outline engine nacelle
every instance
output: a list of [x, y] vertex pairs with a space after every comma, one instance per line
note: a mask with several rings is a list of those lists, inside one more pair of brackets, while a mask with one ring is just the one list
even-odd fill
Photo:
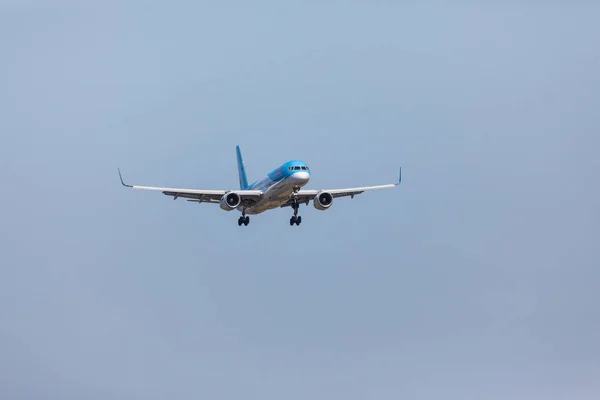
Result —
[[333, 200], [333, 195], [327, 192], [320, 192], [315, 196], [314, 201], [314, 207], [318, 210], [326, 210], [331, 207]]
[[241, 201], [241, 197], [237, 193], [233, 192], [229, 193], [227, 193], [221, 198], [220, 203], [220, 208], [226, 211], [231, 211], [235, 209], [240, 205]]

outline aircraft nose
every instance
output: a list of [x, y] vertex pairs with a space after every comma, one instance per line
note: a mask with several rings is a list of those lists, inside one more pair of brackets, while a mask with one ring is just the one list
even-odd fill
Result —
[[295, 172], [292, 176], [296, 184], [300, 185], [304, 185], [308, 182], [310, 178], [310, 174], [308, 172], [304, 171], [297, 171], [299, 172]]

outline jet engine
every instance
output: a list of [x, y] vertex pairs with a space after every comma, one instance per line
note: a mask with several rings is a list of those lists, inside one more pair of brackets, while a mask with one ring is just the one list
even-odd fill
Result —
[[239, 206], [241, 202], [241, 198], [240, 195], [234, 192], [230, 192], [232, 193], [227, 193], [221, 198], [220, 203], [220, 208], [226, 211], [231, 211], [235, 209]]
[[315, 196], [314, 201], [314, 207], [318, 210], [326, 210], [331, 206], [333, 201], [333, 195], [327, 192], [320, 192]]

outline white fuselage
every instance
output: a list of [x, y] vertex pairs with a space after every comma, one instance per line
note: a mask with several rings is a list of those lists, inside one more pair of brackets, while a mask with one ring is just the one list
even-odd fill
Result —
[[251, 185], [250, 189], [255, 190], [262, 190], [264, 194], [261, 200], [260, 200], [250, 208], [246, 208], [246, 214], [253, 215], [259, 214], [265, 211], [279, 207], [288, 201], [292, 197], [293, 193], [307, 184], [310, 179], [310, 174], [306, 171], [295, 171], [290, 174], [283, 174], [280, 176], [276, 176], [276, 181], [269, 176]]

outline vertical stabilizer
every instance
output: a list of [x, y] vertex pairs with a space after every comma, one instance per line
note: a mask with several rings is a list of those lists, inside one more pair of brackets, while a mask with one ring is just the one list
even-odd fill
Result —
[[239, 146], [236, 146], [237, 159], [238, 171], [240, 187], [243, 190], [248, 188], [248, 183], [244, 164], [241, 152]]

